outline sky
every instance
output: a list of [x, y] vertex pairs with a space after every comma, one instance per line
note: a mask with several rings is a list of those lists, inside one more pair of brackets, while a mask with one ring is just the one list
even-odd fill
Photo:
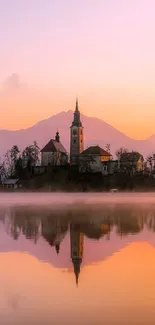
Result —
[[154, 0], [66, 0], [0, 0], [0, 42], [1, 46], [0, 57], [0, 103], [1, 111], [0, 128], [11, 129], [25, 128], [34, 124], [40, 120], [47, 118], [59, 112], [74, 109], [76, 96], [78, 96], [81, 112], [89, 116], [95, 116], [102, 119], [131, 137], [138, 139], [144, 139], [155, 133], [155, 44], [154, 39], [155, 21], [154, 17], [155, 7]]

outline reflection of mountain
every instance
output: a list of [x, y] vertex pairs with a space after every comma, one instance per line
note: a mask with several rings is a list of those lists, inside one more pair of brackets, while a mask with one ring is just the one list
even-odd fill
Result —
[[[80, 267], [84, 265], [100, 261], [110, 256], [122, 248], [128, 243], [133, 241], [133, 237], [128, 235], [134, 235], [134, 241], [146, 241], [149, 233], [150, 243], [155, 246], [155, 238], [154, 234], [155, 228], [155, 215], [152, 213], [145, 213], [128, 209], [118, 209], [104, 210], [104, 215], [100, 214], [90, 218], [86, 211], [79, 218], [76, 214], [65, 211], [55, 214], [43, 211], [37, 212], [29, 210], [19, 209], [14, 208], [9, 211], [1, 211], [0, 218], [0, 235], [1, 240], [0, 249], [3, 251], [26, 251], [35, 256], [39, 259], [51, 263], [56, 267], [61, 268], [73, 268], [77, 283], [80, 272]], [[60, 254], [56, 259], [56, 252]], [[150, 231], [152, 229], [152, 236]]]

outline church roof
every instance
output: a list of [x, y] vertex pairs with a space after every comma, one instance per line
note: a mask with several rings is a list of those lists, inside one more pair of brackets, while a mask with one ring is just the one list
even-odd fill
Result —
[[95, 155], [104, 156], [102, 155], [106, 156], [110, 156], [112, 155], [100, 147], [98, 146], [90, 146], [90, 147], [83, 151], [80, 155]]
[[66, 154], [67, 154], [67, 152], [63, 145], [62, 144], [62, 143], [57, 141], [53, 139], [51, 139], [45, 146], [41, 151], [42, 152], [60, 152]]

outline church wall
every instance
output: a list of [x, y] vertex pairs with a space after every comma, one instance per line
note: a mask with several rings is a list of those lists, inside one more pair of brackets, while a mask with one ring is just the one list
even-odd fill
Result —
[[41, 155], [41, 164], [44, 166], [48, 166], [49, 164], [54, 165], [63, 165], [67, 164], [68, 160], [68, 156], [59, 152], [42, 152]]

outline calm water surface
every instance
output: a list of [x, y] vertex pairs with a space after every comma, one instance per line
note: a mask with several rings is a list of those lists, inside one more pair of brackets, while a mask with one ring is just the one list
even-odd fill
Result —
[[0, 324], [5, 325], [34, 325], [47, 325], [51, 324], [58, 325], [103, 325], [129, 325], [155, 325], [155, 194], [146, 194], [97, 194], [86, 195], [40, 194], [1, 194], [0, 201]]

